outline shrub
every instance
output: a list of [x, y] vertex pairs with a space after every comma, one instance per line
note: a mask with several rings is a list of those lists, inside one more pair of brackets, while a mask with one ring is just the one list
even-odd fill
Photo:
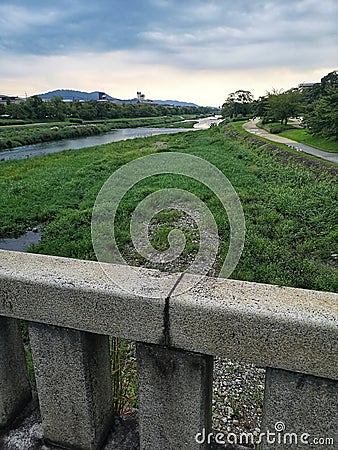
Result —
[[292, 126], [278, 125], [274, 125], [270, 127], [269, 131], [273, 134], [278, 134], [286, 130], [294, 128]]

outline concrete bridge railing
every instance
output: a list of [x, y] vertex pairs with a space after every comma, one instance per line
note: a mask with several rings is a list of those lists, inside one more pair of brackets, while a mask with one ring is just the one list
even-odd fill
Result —
[[[39, 255], [0, 251], [0, 427], [7, 427], [31, 397], [18, 318], [28, 321], [30, 339], [45, 441], [59, 447], [86, 450], [100, 449], [112, 425], [112, 401], [109, 336], [123, 337], [137, 342], [139, 393], [140, 449], [185, 449], [208, 448], [208, 443], [196, 443], [196, 434], [210, 431], [213, 355], [252, 363], [267, 368], [262, 431], [266, 430], [276, 435], [264, 440], [261, 448], [311, 448], [316, 438], [330, 438], [326, 448], [337, 448], [338, 362], [338, 306], [336, 294], [230, 280], [206, 278], [190, 290], [183, 289], [193, 276], [178, 274], [168, 276], [175, 287], [167, 296], [156, 298], [156, 286], [147, 289], [141, 297], [126, 293], [106, 277], [99, 263]], [[112, 273], [116, 280], [128, 278], [129, 266], [115, 266]], [[290, 434], [289, 439], [297, 439], [297, 445], [285, 446], [283, 432]], [[148, 270], [138, 268], [144, 277]], [[183, 293], [175, 296], [178, 286]]]

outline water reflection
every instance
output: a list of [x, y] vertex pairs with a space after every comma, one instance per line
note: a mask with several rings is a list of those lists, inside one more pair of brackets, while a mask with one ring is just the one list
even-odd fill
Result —
[[114, 130], [114, 131], [100, 135], [71, 139], [66, 139], [58, 141], [53, 141], [18, 147], [11, 150], [1, 151], [0, 154], [0, 161], [23, 159], [35, 156], [39, 156], [59, 152], [65, 150], [73, 150], [115, 142], [131, 139], [166, 134], [170, 134], [182, 132], [192, 131], [192, 129], [180, 128], [128, 128], [126, 129]]
[[17, 238], [8, 238], [0, 240], [0, 249], [4, 250], [8, 250], [21, 252], [25, 252], [33, 245], [38, 243], [41, 239], [41, 233], [38, 226], [32, 230], [27, 231], [26, 233], [21, 236]]

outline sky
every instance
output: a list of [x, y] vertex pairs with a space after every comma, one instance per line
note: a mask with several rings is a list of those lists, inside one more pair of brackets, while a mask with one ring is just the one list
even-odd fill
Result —
[[272, 89], [287, 89], [303, 82], [319, 82], [324, 75], [338, 68], [338, 0], [121, 0], [0, 0], [0, 94], [27, 96], [57, 89], [72, 89], [88, 91], [100, 90], [120, 99], [134, 98], [137, 91], [142, 91], [147, 98], [153, 99], [190, 101], [202, 105], [220, 106], [230, 93], [239, 89], [250, 90], [256, 98]]

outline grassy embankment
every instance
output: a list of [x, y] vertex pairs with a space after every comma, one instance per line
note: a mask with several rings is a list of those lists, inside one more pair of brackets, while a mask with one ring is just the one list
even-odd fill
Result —
[[[250, 136], [261, 141], [271, 144], [275, 147], [277, 147], [285, 151], [290, 154], [292, 154], [299, 157], [300, 153], [296, 150], [290, 147], [285, 144], [283, 144], [269, 140], [261, 136], [254, 135], [251, 133], [243, 129], [242, 125], [248, 121], [239, 121], [237, 122], [232, 122], [232, 126], [239, 132], [243, 135]], [[301, 154], [303, 158], [310, 160], [319, 162], [323, 166], [332, 167], [337, 168], [336, 164], [316, 157], [312, 155], [302, 152]], [[328, 151], [322, 148], [319, 148], [319, 150]]]
[[[33, 158], [26, 160], [1, 162], [0, 189], [1, 220], [0, 227], [0, 237], [18, 235], [34, 224], [43, 223], [44, 238], [34, 251], [78, 258], [95, 259], [91, 243], [90, 230], [91, 211], [97, 194], [105, 180], [119, 167], [132, 159], [158, 151], [179, 151], [194, 154], [210, 161], [226, 174], [241, 198], [246, 218], [247, 235], [243, 256], [232, 277], [252, 281], [326, 290], [337, 290], [336, 254], [337, 242], [335, 197], [338, 189], [324, 172], [320, 175], [312, 173], [309, 169], [280, 164], [261, 150], [249, 150], [233, 141], [224, 138], [219, 129], [207, 131], [147, 138]], [[211, 209], [219, 226], [222, 247], [217, 264], [222, 262], [227, 246], [229, 230], [218, 201], [208, 190], [192, 180], [179, 176], [169, 175], [140, 182], [124, 199], [119, 210], [119, 229], [117, 235], [119, 245], [131, 263], [140, 264], [144, 262], [140, 256], [130, 251], [129, 220], [132, 210], [147, 194], [164, 187], [168, 183], [196, 193]], [[170, 211], [154, 218], [154, 240], [160, 249], [166, 248], [166, 233], [179, 221], [178, 214]], [[195, 232], [190, 225], [186, 227], [188, 245], [186, 253], [173, 269], [184, 270], [184, 261], [191, 253], [196, 252]], [[155, 142], [166, 140], [167, 149], [156, 148]]]
[[[33, 225], [43, 224], [43, 240], [31, 250], [41, 253], [86, 259], [95, 259], [91, 241], [91, 212], [97, 195], [104, 182], [118, 167], [138, 157], [161, 151], [182, 152], [192, 154], [206, 159], [216, 166], [229, 178], [241, 200], [246, 218], [246, 240], [242, 257], [232, 277], [244, 280], [337, 292], [338, 286], [337, 252], [338, 244], [336, 197], [338, 188], [326, 171], [314, 172], [306, 168], [277, 161], [262, 150], [249, 149], [224, 136], [220, 127], [211, 130], [153, 137], [115, 143], [74, 151], [66, 151], [26, 160], [0, 162], [0, 237], [17, 236]], [[116, 235], [121, 251], [131, 264], [144, 264], [143, 260], [132, 248], [129, 227], [131, 214], [137, 204], [149, 194], [162, 187], [178, 187], [194, 193], [210, 208], [218, 225], [221, 244], [215, 269], [223, 262], [227, 250], [229, 231], [225, 213], [216, 197], [206, 188], [195, 181], [179, 175], [166, 175], [141, 181], [125, 196], [118, 211]], [[168, 210], [156, 216], [150, 229], [153, 244], [160, 250], [167, 248], [167, 234], [177, 223], [186, 234], [187, 244], [182, 256], [170, 269], [182, 270], [198, 250], [198, 233], [189, 220], [176, 211]], [[124, 341], [113, 340], [112, 348], [117, 408], [121, 408], [121, 397], [134, 407], [137, 399], [135, 367], [128, 357], [134, 349]], [[155, 144], [159, 141], [166, 142], [166, 148]], [[121, 379], [128, 379], [127, 388]]]
[[[43, 124], [34, 124], [15, 126], [4, 126], [0, 128], [0, 150], [10, 149], [18, 146], [34, 144], [42, 142], [95, 135], [110, 131], [114, 129], [142, 127], [192, 127], [194, 122], [184, 123], [180, 123], [182, 120], [181, 116], [166, 116], [164, 117], [153, 117], [109, 120], [85, 122], [79, 124], [68, 122], [59, 122]], [[186, 116], [187, 119], [193, 116]]]
[[[257, 126], [259, 126], [267, 131], [293, 140], [313, 147], [327, 152], [338, 153], [338, 141], [331, 139], [327, 139], [319, 136], [315, 136], [311, 134], [304, 128], [299, 128], [298, 126], [294, 126], [291, 121], [287, 126], [282, 126], [276, 122], [263, 125], [260, 121]], [[282, 129], [284, 131], [278, 131]]]
[[337, 153], [338, 151], [338, 141], [331, 140], [312, 135], [308, 133], [306, 129], [297, 129], [296, 128], [292, 129], [286, 130], [278, 134], [280, 135], [299, 142], [306, 144], [315, 148], [328, 152]]

